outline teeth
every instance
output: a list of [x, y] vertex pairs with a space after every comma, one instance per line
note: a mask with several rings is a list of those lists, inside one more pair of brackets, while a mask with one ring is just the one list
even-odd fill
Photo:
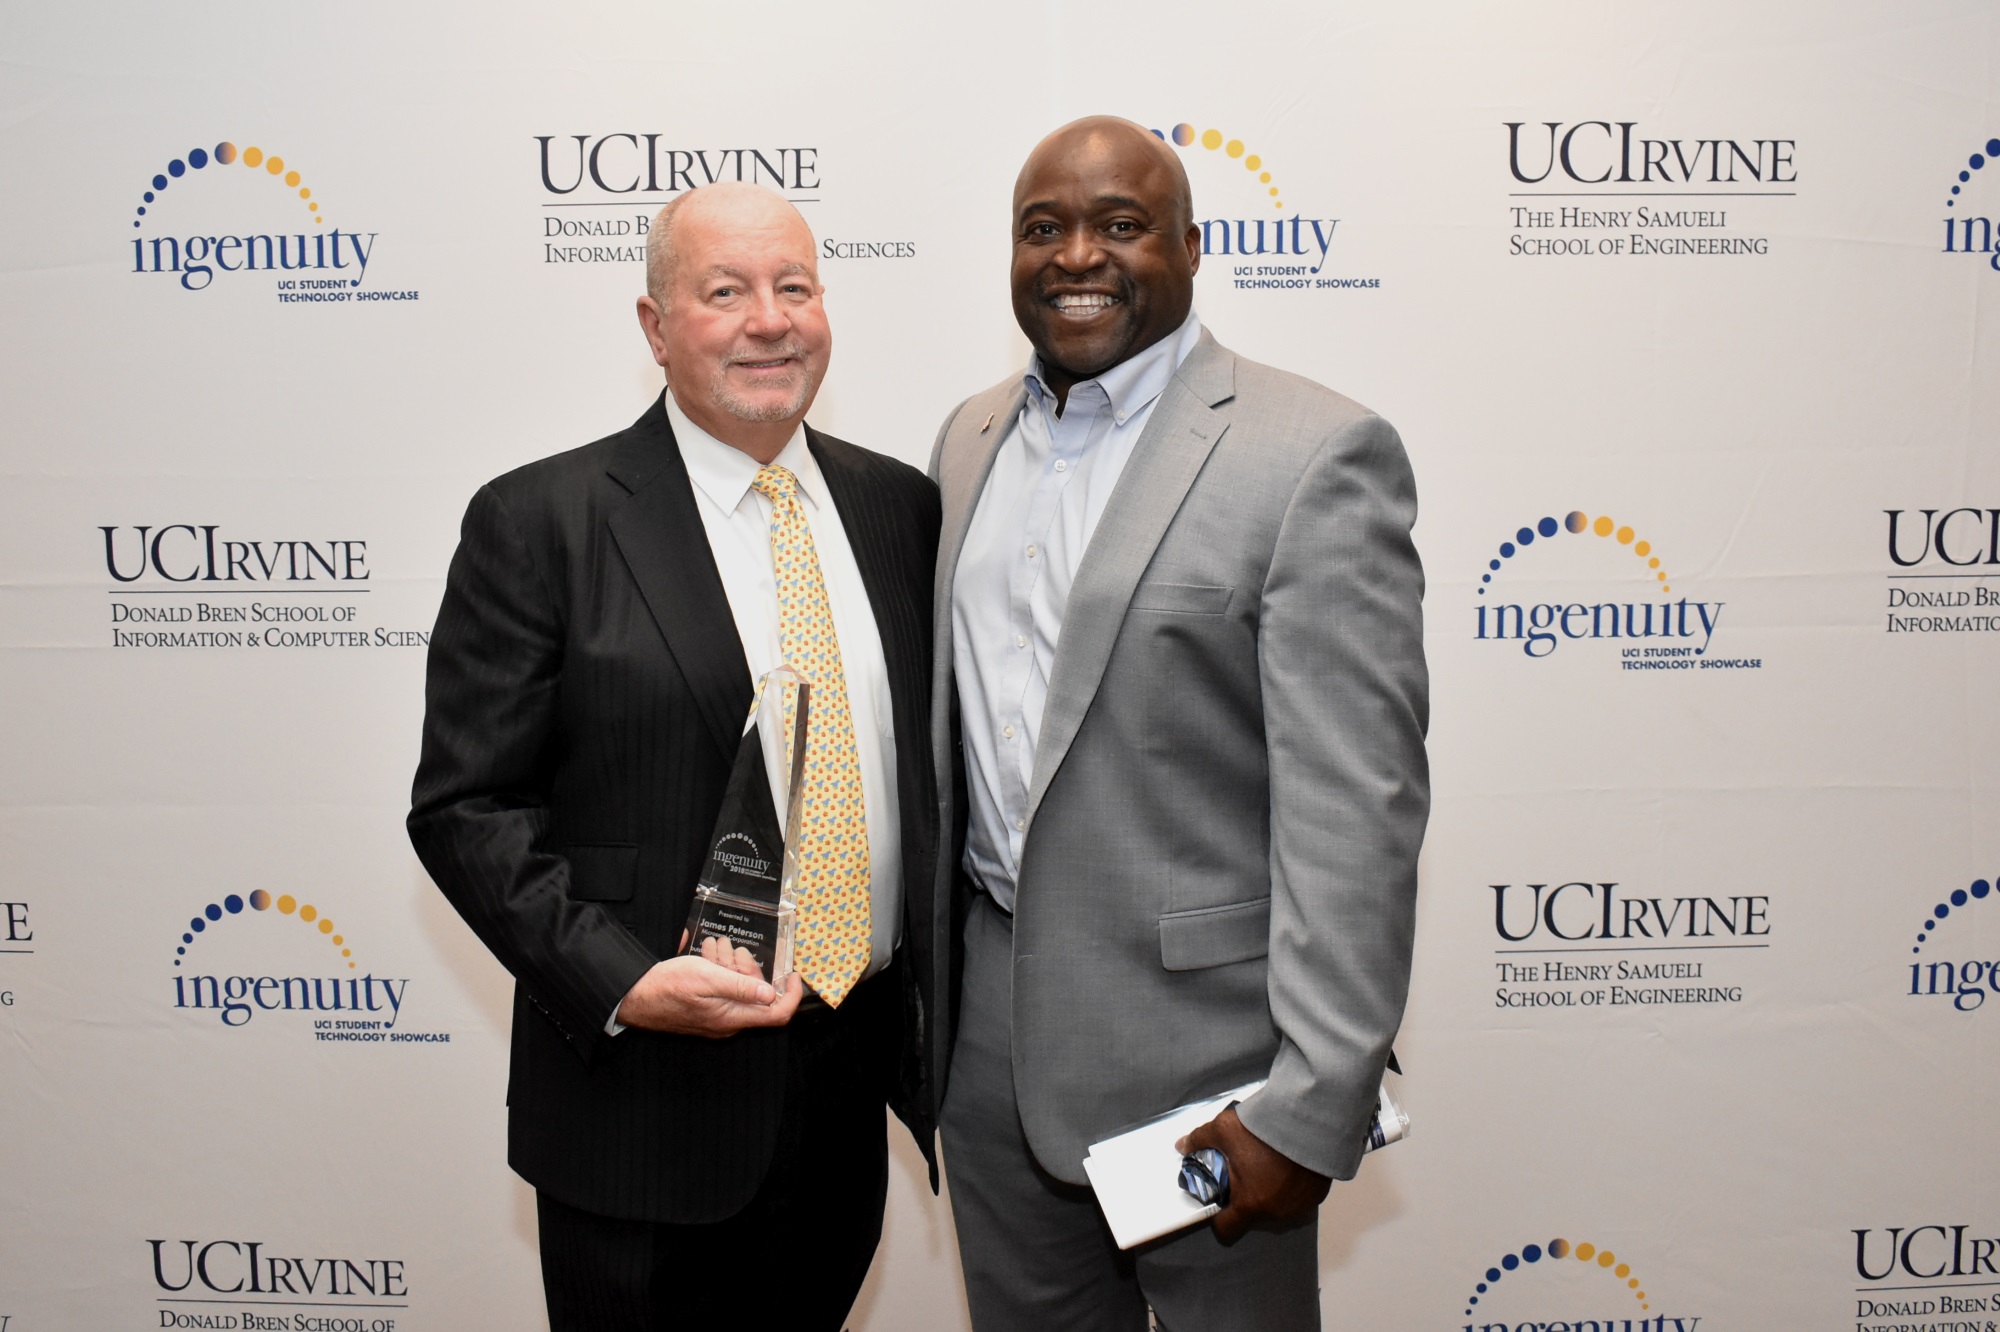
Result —
[[1074, 295], [1059, 295], [1053, 301], [1057, 309], [1064, 312], [1086, 312], [1107, 308], [1117, 302], [1115, 297], [1099, 294], [1078, 294]]
[[746, 356], [739, 354], [729, 358], [729, 364], [739, 367], [758, 369], [775, 367], [801, 357], [801, 350], [796, 348], [781, 348], [760, 356]]

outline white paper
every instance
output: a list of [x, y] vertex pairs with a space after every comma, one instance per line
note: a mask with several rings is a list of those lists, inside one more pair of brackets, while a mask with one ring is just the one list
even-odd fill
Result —
[[[1230, 1102], [1245, 1100], [1265, 1085], [1262, 1080], [1171, 1111], [1154, 1120], [1090, 1146], [1082, 1163], [1119, 1248], [1127, 1249], [1207, 1219], [1221, 1209], [1215, 1204], [1202, 1204], [1179, 1186], [1182, 1155], [1174, 1146], [1182, 1136], [1215, 1118]], [[1402, 1140], [1408, 1133], [1410, 1118], [1389, 1093], [1386, 1083], [1378, 1091], [1378, 1109], [1364, 1141], [1365, 1152]]]
[[1215, 1204], [1202, 1204], [1180, 1187], [1178, 1179], [1182, 1155], [1174, 1145], [1182, 1136], [1216, 1117], [1231, 1101], [1245, 1100], [1264, 1085], [1262, 1080], [1180, 1108], [1141, 1126], [1091, 1145], [1082, 1163], [1119, 1248], [1127, 1249], [1202, 1221], [1220, 1210]]

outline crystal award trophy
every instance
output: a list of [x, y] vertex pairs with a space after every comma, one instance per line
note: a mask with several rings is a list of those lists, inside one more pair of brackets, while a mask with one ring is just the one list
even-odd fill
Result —
[[711, 938], [727, 946], [734, 966], [736, 949], [746, 951], [761, 970], [763, 978], [774, 985], [791, 972], [798, 872], [795, 848], [803, 779], [810, 687], [791, 667], [780, 666], [765, 674], [741, 740], [689, 917], [683, 953], [698, 953]]

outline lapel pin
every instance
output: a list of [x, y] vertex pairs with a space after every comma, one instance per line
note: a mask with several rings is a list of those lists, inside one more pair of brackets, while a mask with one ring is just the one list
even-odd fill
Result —
[[995, 418], [995, 414], [990, 413], [981, 427], [979, 433], [984, 434], [991, 426]]

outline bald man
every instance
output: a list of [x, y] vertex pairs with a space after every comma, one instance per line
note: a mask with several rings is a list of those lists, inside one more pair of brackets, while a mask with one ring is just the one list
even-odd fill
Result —
[[[804, 425], [832, 349], [810, 230], [791, 204], [759, 187], [727, 183], [688, 192], [663, 210], [651, 230], [638, 318], [668, 388], [630, 428], [510, 472], [481, 488], [468, 508], [430, 647], [423, 748], [407, 827], [422, 861], [466, 922], [516, 979], [508, 1119], [509, 1163], [536, 1191], [545, 1290], [553, 1332], [750, 1325], [838, 1331], [865, 1276], [880, 1234], [886, 1186], [885, 1100], [931, 1153], [932, 1079], [919, 1034], [936, 1008], [929, 913], [938, 824], [931, 765], [920, 741], [929, 716], [929, 600], [939, 513], [935, 489], [920, 472]], [[866, 840], [859, 868], [825, 880], [825, 900], [868, 925], [866, 947], [773, 984], [702, 955], [676, 955], [757, 678], [791, 663], [815, 686], [806, 759], [843, 775], [839, 820]], [[801, 880], [815, 881], [814, 851], [802, 847]]]
[[[1141, 1332], [1149, 1306], [1169, 1332], [1280, 1332], [1318, 1327], [1316, 1214], [1333, 1181], [1354, 1175], [1408, 987], [1418, 852], [1427, 815], [1426, 694], [1412, 474], [1396, 432], [1377, 415], [1322, 386], [1234, 355], [1215, 342], [1191, 308], [1202, 243], [1181, 161], [1161, 139], [1133, 123], [1098, 116], [1056, 130], [1027, 159], [1013, 192], [1012, 308], [1035, 351], [1026, 371], [964, 401], [944, 422], [932, 461], [944, 504], [935, 620], [933, 751], [966, 827], [964, 852], [939, 864], [937, 919], [963, 919], [964, 984], [941, 1129], [975, 1328]], [[1263, 1079], [1263, 1087], [1189, 1136], [1188, 1148], [1217, 1147], [1230, 1163], [1231, 1201], [1211, 1223], [1124, 1254], [1110, 1240], [1081, 1166], [1088, 1145], [1163, 1111]]]

